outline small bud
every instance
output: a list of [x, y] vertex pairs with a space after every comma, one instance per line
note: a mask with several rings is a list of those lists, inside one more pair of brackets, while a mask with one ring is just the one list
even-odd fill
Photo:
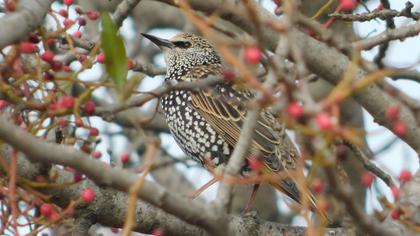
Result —
[[404, 183], [410, 181], [412, 178], [412, 173], [410, 171], [406, 170], [402, 170], [398, 178], [400, 181], [400, 182]]
[[77, 6], [75, 9], [76, 13], [80, 15], [84, 13], [84, 12], [81, 7]]
[[127, 63], [128, 65], [127, 64], [128, 70], [131, 70], [135, 67], [136, 63], [133, 59], [129, 58]]
[[245, 59], [250, 63], [254, 64], [259, 63], [261, 59], [263, 54], [261, 50], [257, 47], [249, 47], [245, 49]]
[[90, 203], [94, 201], [96, 197], [96, 195], [95, 191], [91, 188], [86, 188], [82, 193], [81, 198], [82, 196], [82, 200], [86, 203]]

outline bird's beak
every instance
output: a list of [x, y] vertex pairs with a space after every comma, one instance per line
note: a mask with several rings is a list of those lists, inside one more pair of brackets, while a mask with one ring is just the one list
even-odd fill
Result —
[[143, 33], [141, 33], [144, 37], [148, 39], [156, 45], [160, 47], [174, 48], [175, 46], [172, 42], [166, 39], [159, 38], [155, 36]]

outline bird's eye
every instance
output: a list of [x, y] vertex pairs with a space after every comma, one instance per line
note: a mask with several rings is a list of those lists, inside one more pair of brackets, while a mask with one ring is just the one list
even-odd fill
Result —
[[191, 45], [191, 43], [186, 41], [176, 41], [172, 43], [177, 47], [184, 48], [189, 48]]

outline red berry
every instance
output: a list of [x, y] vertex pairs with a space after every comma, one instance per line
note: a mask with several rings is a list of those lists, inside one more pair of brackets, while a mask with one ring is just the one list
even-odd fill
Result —
[[317, 178], [313, 181], [312, 186], [313, 192], [318, 193], [322, 193], [325, 189], [325, 185], [323, 180], [319, 178]]
[[370, 172], [366, 172], [362, 177], [362, 183], [365, 187], [370, 188], [372, 185], [375, 179], [375, 176]]
[[70, 66], [68, 65], [64, 65], [63, 68], [64, 71], [68, 72], [72, 72], [72, 70]]
[[85, 26], [86, 24], [87, 23], [85, 18], [83, 17], [78, 17], [77, 20], [79, 25], [81, 26]]
[[223, 70], [223, 75], [225, 80], [227, 80], [229, 82], [233, 82], [235, 80], [236, 76], [234, 71], [226, 69], [227, 70]]
[[79, 182], [83, 180], [83, 174], [81, 172], [77, 171], [76, 170], [73, 174], [73, 178], [74, 182], [78, 183]]
[[400, 111], [400, 107], [395, 105], [390, 107], [389, 107], [387, 111], [387, 117], [392, 120], [397, 120], [399, 119]]
[[406, 125], [403, 121], [398, 121], [394, 123], [393, 129], [394, 133], [399, 136], [404, 136], [406, 133], [407, 135], [408, 129]]
[[52, 70], [56, 72], [57, 72], [61, 70], [62, 70], [63, 66], [63, 63], [59, 61], [54, 61], [50, 63], [51, 67]]
[[401, 212], [402, 214], [401, 210], [397, 209], [393, 209], [391, 213], [391, 215], [392, 219], [397, 220], [399, 220], [401, 216]]
[[60, 104], [62, 108], [72, 109], [74, 107], [75, 103], [75, 98], [71, 96], [63, 96], [60, 101]]
[[97, 20], [99, 17], [99, 12], [95, 11], [88, 11], [86, 14], [89, 19], [92, 20]]
[[94, 201], [96, 196], [96, 195], [95, 191], [91, 188], [87, 187], [89, 188], [87, 188], [83, 191], [81, 196], [83, 201], [86, 203], [90, 203]]
[[129, 70], [131, 70], [135, 67], [136, 63], [133, 59], [128, 59], [127, 65], [128, 64], [127, 66]]
[[40, 37], [39, 39], [38, 35], [34, 34], [30, 34], [28, 40], [28, 41], [32, 43], [37, 44], [40, 42]]
[[84, 13], [82, 9], [80, 8], [82, 7], [77, 6], [75, 9], [76, 13], [79, 14], [79, 15]]
[[99, 53], [97, 57], [97, 61], [102, 64], [105, 63], [106, 57], [105, 59], [105, 55], [102, 51], [101, 53]]
[[121, 162], [124, 164], [128, 163], [130, 160], [130, 154], [128, 153], [124, 153], [121, 157]]
[[75, 125], [78, 127], [83, 127], [84, 125], [83, 121], [80, 117], [75, 120]]
[[399, 188], [395, 186], [392, 186], [391, 189], [392, 195], [393, 195], [395, 200], [398, 200], [400, 197], [401, 193]]
[[74, 2], [74, 0], [64, 0], [63, 3], [68, 6], [73, 4]]
[[250, 167], [253, 171], [258, 171], [262, 169], [264, 165], [264, 164], [260, 157], [258, 156], [250, 156], [252, 157], [248, 158], [248, 163]]
[[98, 136], [99, 134], [99, 130], [95, 127], [91, 127], [89, 130], [90, 137], [91, 136]]
[[113, 233], [119, 233], [119, 228], [113, 227], [111, 229], [112, 234]]
[[45, 62], [52, 63], [55, 55], [54, 52], [50, 51], [46, 51], [41, 55], [41, 59], [45, 61]]
[[249, 47], [245, 49], [245, 59], [250, 63], [254, 64], [258, 63], [261, 59], [263, 54], [261, 50], [257, 47]]
[[317, 207], [320, 211], [325, 212], [329, 209], [329, 205], [326, 199], [325, 198], [321, 198], [317, 204]]
[[164, 236], [164, 229], [162, 228], [156, 228], [152, 231], [152, 235], [155, 236]]
[[62, 127], [66, 127], [68, 124], [68, 120], [67, 120], [64, 118], [60, 118], [58, 122], [58, 124]]
[[68, 16], [68, 11], [65, 9], [60, 9], [58, 13], [59, 13], [59, 15], [65, 18], [69, 17]]
[[382, 3], [379, 3], [379, 4], [376, 9], [379, 10], [384, 10], [384, 7]]
[[40, 213], [45, 217], [50, 218], [54, 211], [54, 209], [52, 205], [51, 204], [43, 203], [40, 208]]
[[63, 24], [65, 27], [69, 27], [74, 24], [74, 21], [70, 19], [66, 18], [65, 20], [64, 18]]
[[412, 178], [412, 173], [410, 171], [406, 170], [402, 170], [398, 178], [400, 181], [400, 182], [404, 183], [410, 181]]
[[50, 217], [51, 220], [55, 222], [59, 220], [60, 220], [60, 215], [55, 211], [53, 211], [52, 215]]
[[357, 0], [340, 0], [340, 5], [342, 10], [349, 11], [354, 9], [355, 7], [356, 9], [357, 4]]
[[317, 124], [321, 130], [331, 130], [333, 127], [333, 125], [331, 117], [328, 113], [322, 112], [317, 115], [315, 119]]
[[96, 104], [94, 102], [90, 100], [91, 101], [87, 101], [84, 105], [84, 111], [89, 115], [94, 115], [95, 113], [96, 108]]
[[75, 31], [72, 35], [77, 38], [81, 38], [82, 36], [82, 32], [80, 31]]
[[43, 78], [48, 81], [52, 81], [54, 79], [54, 75], [47, 71], [43, 73]]
[[31, 53], [35, 53], [39, 51], [39, 49], [37, 45], [29, 42], [22, 42], [20, 45], [20, 50], [22, 53], [26, 53], [30, 54]]
[[303, 116], [304, 115], [304, 111], [303, 107], [300, 103], [296, 102], [293, 102], [288, 105], [287, 111], [290, 116], [296, 119], [297, 119]]
[[55, 43], [55, 39], [53, 38], [47, 38], [46, 42], [48, 44], [46, 45], [53, 46]]
[[1, 99], [0, 100], [0, 110], [1, 110], [8, 106], [9, 104], [9, 102], [5, 100]]
[[102, 152], [98, 151], [95, 151], [91, 154], [93, 158], [98, 159], [102, 157]]

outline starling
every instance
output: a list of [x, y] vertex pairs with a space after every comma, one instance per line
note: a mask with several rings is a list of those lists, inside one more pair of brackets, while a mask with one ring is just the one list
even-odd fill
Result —
[[[170, 130], [178, 144], [188, 157], [208, 167], [209, 163], [214, 166], [226, 164], [239, 138], [241, 128], [246, 116], [247, 110], [246, 103], [255, 97], [251, 91], [237, 88], [232, 84], [227, 82], [196, 91], [179, 90], [170, 92], [161, 99], [160, 104], [167, 121]], [[211, 44], [205, 39], [191, 33], [182, 33], [168, 40], [146, 34], [142, 35], [160, 47], [163, 52], [167, 67], [165, 81], [195, 81], [212, 76], [223, 75], [223, 67], [221, 59]], [[252, 139], [249, 156], [257, 153], [263, 157], [264, 165], [274, 172], [292, 170], [296, 168], [297, 151], [287, 135], [279, 135], [273, 128], [272, 124], [276, 119], [269, 112], [262, 112]], [[300, 193], [293, 179], [290, 177], [277, 181], [268, 182], [273, 186], [286, 194], [295, 201], [300, 202]], [[252, 170], [247, 161], [241, 169], [244, 176]]]

